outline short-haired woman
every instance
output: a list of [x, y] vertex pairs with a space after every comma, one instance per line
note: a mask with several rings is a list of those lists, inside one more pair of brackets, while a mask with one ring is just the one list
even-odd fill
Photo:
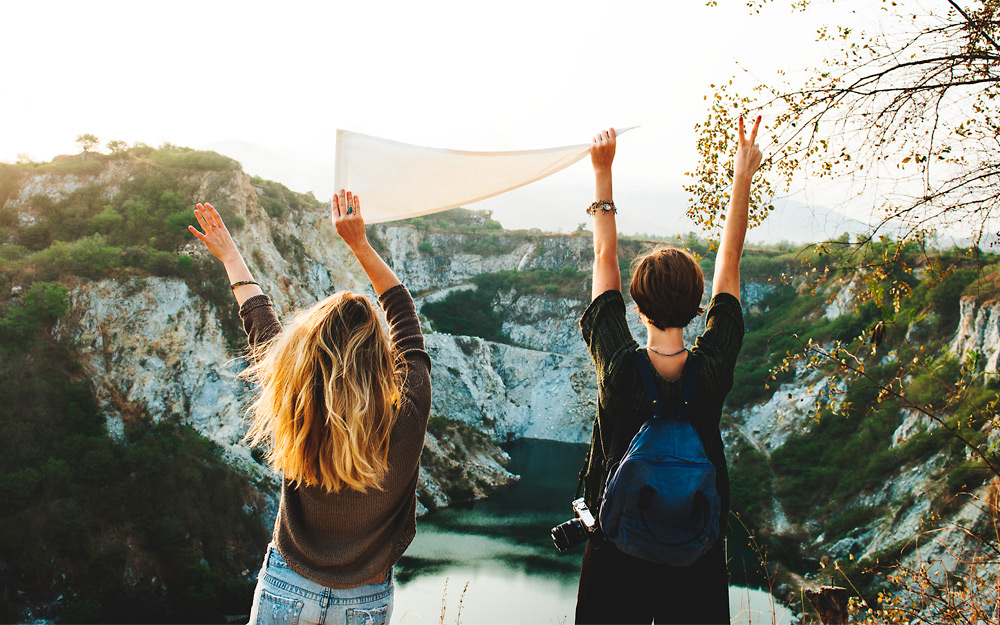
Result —
[[581, 623], [729, 623], [728, 578], [723, 544], [731, 493], [719, 426], [724, 398], [733, 384], [733, 373], [744, 331], [740, 295], [739, 263], [746, 233], [751, 179], [761, 163], [761, 153], [755, 142], [760, 117], [747, 140], [740, 120], [732, 196], [719, 249], [704, 332], [689, 351], [684, 345], [683, 328], [700, 313], [705, 280], [699, 265], [688, 251], [663, 246], [635, 260], [630, 294], [648, 331], [648, 343], [640, 351], [628, 327], [621, 289], [611, 171], [616, 145], [614, 129], [602, 132], [593, 139], [591, 154], [596, 183], [596, 201], [591, 206], [594, 237], [593, 300], [581, 319], [582, 332], [597, 371], [599, 402], [585, 484], [586, 504], [596, 513], [610, 467], [620, 460], [642, 424], [652, 416], [652, 408], [634, 358], [637, 350], [642, 352], [643, 364], [652, 366], [655, 387], [666, 409], [677, 406], [692, 359], [699, 358], [700, 367], [691, 408], [692, 424], [716, 470], [716, 488], [721, 499], [720, 536], [711, 548], [690, 566], [672, 567], [625, 554], [609, 541], [588, 541], [583, 559], [575, 622]]
[[202, 230], [190, 229], [226, 267], [250, 344], [254, 362], [243, 375], [259, 384], [259, 393], [251, 407], [250, 444], [264, 444], [270, 465], [284, 477], [278, 516], [258, 580], [249, 622], [254, 623], [361, 623], [379, 625], [388, 622], [392, 610], [393, 584], [391, 569], [415, 536], [415, 490], [430, 405], [430, 366], [411, 295], [368, 243], [358, 197], [343, 190], [332, 201], [333, 224], [368, 276], [386, 316], [390, 333], [384, 332], [374, 308], [364, 296], [340, 291], [297, 314], [287, 328], [281, 327], [269, 299], [256, 284], [217, 211], [209, 204], [199, 205], [195, 213]]

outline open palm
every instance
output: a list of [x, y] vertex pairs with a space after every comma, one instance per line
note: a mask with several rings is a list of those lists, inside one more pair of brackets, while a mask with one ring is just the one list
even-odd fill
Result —
[[204, 243], [210, 252], [217, 258], [224, 263], [234, 260], [240, 256], [237, 247], [217, 210], [210, 204], [197, 204], [194, 213], [204, 233], [192, 226], [188, 226], [193, 235]]

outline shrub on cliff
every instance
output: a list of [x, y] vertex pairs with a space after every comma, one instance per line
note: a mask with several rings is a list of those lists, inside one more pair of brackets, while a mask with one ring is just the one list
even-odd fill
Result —
[[126, 426], [123, 440], [110, 440], [105, 430], [105, 418], [87, 382], [73, 381], [60, 369], [72, 356], [52, 340], [4, 360], [0, 373], [0, 437], [9, 443], [0, 459], [0, 496], [7, 505], [0, 507], [0, 550], [7, 564], [0, 572], [0, 582], [11, 594], [0, 606], [0, 619], [7, 623], [23, 620], [23, 609], [32, 606], [36, 617], [66, 622], [223, 622], [225, 615], [247, 613], [254, 583], [240, 573], [257, 565], [268, 536], [259, 515], [245, 512], [262, 501], [254, 487], [222, 462], [219, 448], [189, 427], [169, 418], [153, 425], [145, 413]]
[[240, 164], [235, 160], [212, 151], [201, 151], [186, 147], [174, 146], [170, 144], [164, 144], [158, 149], [148, 154], [148, 158], [155, 163], [169, 167], [202, 171], [235, 171], [241, 168]]
[[24, 295], [21, 303], [12, 303], [0, 318], [0, 351], [8, 352], [29, 347], [34, 343], [41, 328], [50, 326], [67, 311], [67, 289], [56, 283], [35, 282]]

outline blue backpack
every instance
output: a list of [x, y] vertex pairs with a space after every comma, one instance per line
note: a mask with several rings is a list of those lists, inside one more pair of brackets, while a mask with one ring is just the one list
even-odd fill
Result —
[[623, 553], [658, 563], [673, 566], [690, 566], [713, 545], [719, 537], [721, 500], [716, 488], [716, 469], [708, 457], [698, 434], [691, 425], [689, 413], [700, 366], [700, 359], [693, 354], [684, 383], [680, 405], [674, 414], [665, 414], [647, 362], [641, 351], [636, 353], [635, 361], [653, 407], [653, 416], [642, 425], [621, 460], [611, 471], [599, 508], [599, 520], [606, 539], [612, 541]]

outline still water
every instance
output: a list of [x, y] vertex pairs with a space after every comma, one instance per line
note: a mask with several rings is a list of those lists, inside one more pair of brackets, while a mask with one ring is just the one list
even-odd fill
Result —
[[[419, 519], [417, 536], [396, 568], [396, 594], [392, 622], [404, 625], [423, 625], [459, 622], [471, 625], [495, 623], [572, 623], [576, 598], [576, 588], [583, 546], [563, 555], [553, 548], [548, 530], [572, 517], [571, 505], [586, 446], [537, 440], [519, 440], [507, 449], [511, 456], [509, 470], [521, 476], [520, 482], [470, 507], [446, 509]], [[729, 591], [733, 624], [790, 624], [793, 618], [787, 609], [774, 605], [769, 594], [760, 590], [733, 586]], [[729, 558], [741, 558], [743, 540], [736, 540], [730, 533]]]

